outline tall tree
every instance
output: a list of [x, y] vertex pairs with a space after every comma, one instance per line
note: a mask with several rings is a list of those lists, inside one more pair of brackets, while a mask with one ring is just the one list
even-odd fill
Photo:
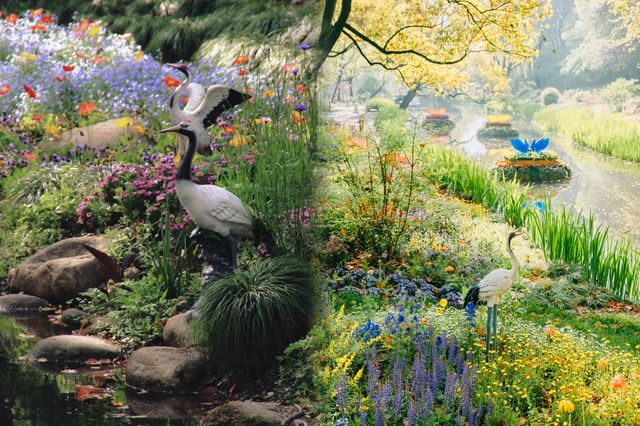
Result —
[[[389, 70], [394, 70], [407, 87], [409, 98], [421, 87], [426, 85], [435, 87], [440, 91], [453, 88], [459, 91], [463, 84], [472, 80], [473, 67], [469, 66], [474, 58], [484, 55], [506, 57], [515, 62], [528, 60], [536, 55], [535, 43], [538, 32], [536, 24], [550, 15], [551, 9], [547, 0], [433, 0], [428, 2], [417, 0], [326, 0], [318, 46], [316, 69], [329, 57], [355, 49], [370, 65], [377, 65]], [[499, 67], [491, 67], [498, 81], [505, 77], [498, 72]]]

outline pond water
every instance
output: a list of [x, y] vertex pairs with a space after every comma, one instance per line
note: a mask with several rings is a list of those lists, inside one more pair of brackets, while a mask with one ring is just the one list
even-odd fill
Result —
[[[538, 126], [524, 119], [516, 121], [514, 125], [519, 131], [520, 135], [528, 139], [545, 135], [551, 138], [550, 149], [556, 152], [561, 160], [568, 164], [572, 171], [571, 180], [561, 183], [532, 185], [533, 192], [542, 199], [547, 196], [555, 203], [574, 207], [586, 214], [591, 211], [599, 224], [609, 226], [611, 234], [617, 237], [628, 237], [636, 247], [640, 247], [640, 229], [637, 225], [638, 209], [640, 205], [640, 164], [621, 160], [579, 147], [568, 138], [561, 135], [544, 133]], [[485, 124], [485, 114], [479, 109], [468, 108], [462, 109], [460, 117], [456, 117], [456, 127], [451, 135], [451, 144], [489, 168], [494, 167], [497, 160], [505, 155], [514, 152], [508, 139], [501, 141], [480, 139], [475, 135]]]
[[38, 339], [65, 332], [63, 327], [51, 324], [45, 316], [37, 316], [17, 318], [0, 315], [0, 425], [5, 426], [15, 425], [60, 426], [76, 425], [80, 426], [97, 425], [164, 425], [189, 426], [198, 424], [197, 417], [202, 416], [212, 405], [198, 395], [153, 397], [125, 389], [122, 368], [93, 370], [88, 367], [82, 370], [45, 371], [28, 363], [23, 356], [31, 345]]

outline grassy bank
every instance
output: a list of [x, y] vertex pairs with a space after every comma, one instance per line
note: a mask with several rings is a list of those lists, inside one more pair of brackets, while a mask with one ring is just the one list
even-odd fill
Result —
[[533, 118], [547, 130], [561, 133], [571, 137], [573, 141], [580, 145], [617, 158], [640, 162], [640, 127], [617, 114], [607, 113], [593, 113], [590, 108], [574, 108], [562, 110], [553, 110], [544, 108], [534, 114]]

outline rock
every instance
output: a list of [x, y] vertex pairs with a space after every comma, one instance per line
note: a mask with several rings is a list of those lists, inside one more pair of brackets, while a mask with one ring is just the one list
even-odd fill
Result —
[[53, 311], [54, 309], [47, 301], [38, 297], [26, 294], [9, 294], [11, 295], [0, 296], [0, 314], [19, 315], [40, 314], [40, 313]]
[[181, 394], [161, 394], [139, 393], [126, 387], [126, 398], [129, 409], [134, 413], [149, 418], [172, 419], [187, 419], [204, 416], [207, 411], [206, 406], [211, 404], [211, 400], [207, 399], [205, 395]]
[[281, 406], [275, 403], [244, 401], [233, 401], [210, 410], [205, 417], [200, 421], [200, 426], [280, 426], [287, 417]]
[[76, 128], [62, 133], [58, 139], [53, 139], [43, 144], [44, 148], [48, 150], [61, 149], [71, 145], [74, 147], [83, 146], [100, 150], [110, 146], [118, 144], [123, 136], [127, 138], [138, 138], [142, 136], [133, 128], [135, 124], [132, 119], [126, 118], [113, 119], [98, 123], [88, 126]]
[[184, 313], [171, 317], [165, 324], [163, 331], [163, 341], [164, 345], [179, 348], [186, 348], [195, 345], [195, 341], [191, 330], [188, 323], [188, 320], [191, 314], [189, 313]]
[[89, 318], [89, 314], [78, 309], [70, 308], [63, 311], [61, 316], [62, 322], [66, 325], [70, 327], [79, 327], [85, 319]]
[[81, 245], [86, 244], [103, 251], [107, 251], [107, 240], [98, 236], [86, 236], [62, 240], [38, 252], [30, 257], [18, 267], [8, 287], [15, 292], [21, 292], [40, 297], [54, 303], [61, 303], [70, 299], [92, 287], [96, 287], [105, 282], [105, 278], [96, 271], [100, 263]]
[[208, 364], [205, 358], [200, 353], [193, 349], [154, 346], [138, 349], [131, 354], [128, 360], [126, 372], [126, 384], [132, 387], [158, 393], [167, 392], [178, 393], [196, 391], [202, 388], [209, 381]]
[[39, 341], [30, 352], [29, 357], [33, 362], [44, 363], [63, 363], [68, 365], [81, 364], [90, 359], [101, 360], [112, 360], [116, 358], [120, 355], [120, 349], [116, 346], [102, 339], [90, 336], [70, 335], [59, 335], [50, 337]]

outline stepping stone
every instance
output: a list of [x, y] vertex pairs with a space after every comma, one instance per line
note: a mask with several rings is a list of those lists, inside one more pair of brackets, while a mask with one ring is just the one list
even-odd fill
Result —
[[133, 352], [128, 359], [126, 374], [126, 384], [134, 388], [146, 390], [150, 392], [161, 393], [165, 392], [176, 393], [198, 391], [209, 382], [209, 363], [204, 356], [194, 349], [189, 349], [169, 347], [152, 346], [139, 349]]
[[163, 341], [164, 345], [179, 348], [187, 348], [195, 345], [195, 341], [191, 330], [188, 323], [188, 320], [191, 314], [189, 313], [182, 313], [168, 319], [163, 330]]
[[276, 403], [245, 401], [232, 401], [209, 411], [205, 417], [200, 421], [200, 426], [277, 426], [282, 425], [287, 416], [285, 414], [282, 406]]
[[11, 295], [0, 296], [0, 314], [16, 315], [35, 314], [39, 314], [45, 312], [50, 312], [55, 310], [47, 301], [35, 296], [24, 294], [9, 294]]
[[119, 348], [113, 344], [99, 338], [90, 336], [68, 335], [59, 335], [50, 337], [39, 341], [30, 352], [29, 357], [31, 361], [39, 363], [57, 363], [71, 365], [83, 364], [88, 361], [111, 360], [117, 359], [121, 352]]

